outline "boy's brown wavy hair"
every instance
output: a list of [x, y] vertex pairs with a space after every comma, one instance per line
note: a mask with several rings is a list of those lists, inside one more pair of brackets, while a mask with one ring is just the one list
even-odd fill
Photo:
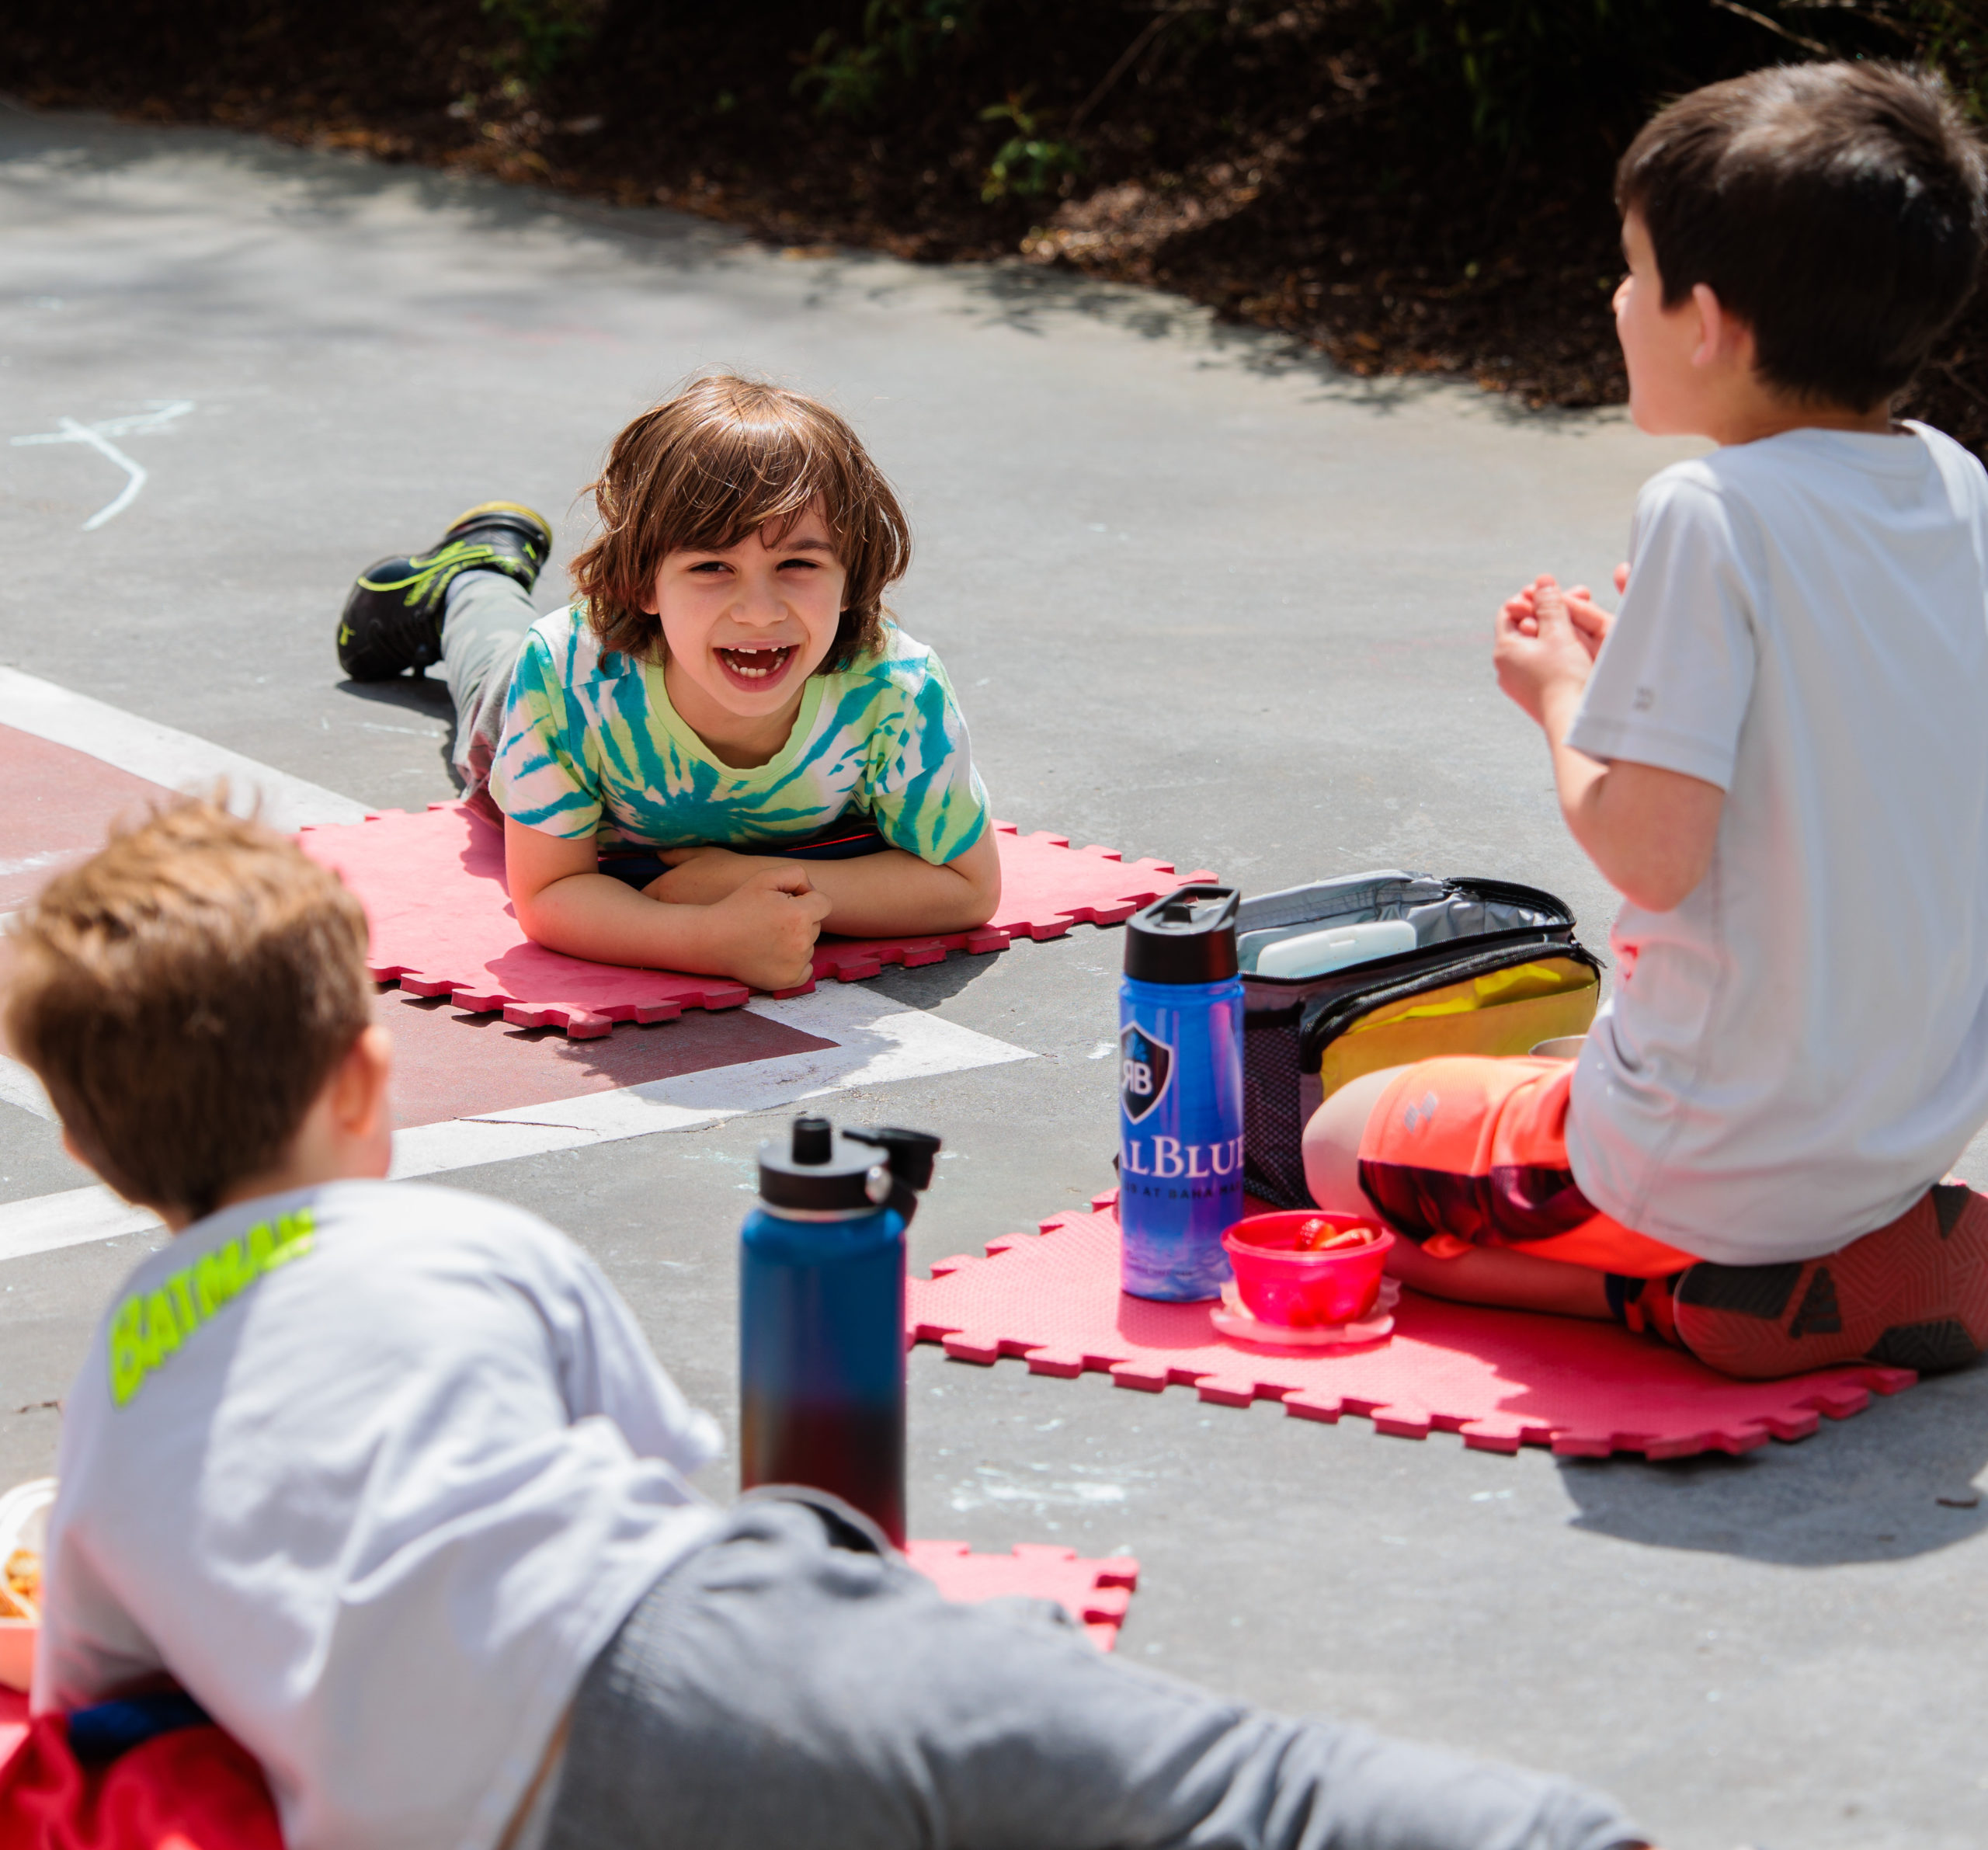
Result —
[[770, 522], [777, 536], [812, 503], [819, 506], [847, 576], [840, 627], [821, 670], [839, 669], [882, 641], [885, 592], [909, 567], [911, 545], [908, 523], [894, 493], [845, 419], [818, 401], [773, 385], [724, 373], [700, 377], [632, 421], [616, 438], [600, 478], [590, 485], [602, 530], [572, 563], [573, 584], [603, 647], [658, 661], [663, 653], [659, 617], [646, 610], [663, 558], [673, 551], [725, 551]]

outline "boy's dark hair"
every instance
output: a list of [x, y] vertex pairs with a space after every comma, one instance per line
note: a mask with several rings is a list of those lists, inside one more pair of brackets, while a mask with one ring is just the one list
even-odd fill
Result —
[[1614, 194], [1619, 210], [1639, 214], [1651, 238], [1667, 308], [1676, 308], [1701, 282], [1753, 330], [1760, 376], [1795, 398], [1869, 411], [1903, 389], [1972, 289], [1987, 217], [1982, 146], [1938, 73], [1884, 64], [1840, 62], [1773, 67], [1696, 90], [1663, 110], [1642, 129], [1618, 165]]
[[909, 526], [891, 489], [845, 419], [818, 402], [783, 388], [726, 374], [705, 376], [634, 419], [617, 436], [600, 478], [590, 485], [603, 525], [600, 536], [573, 561], [572, 576], [602, 646], [659, 659], [660, 620], [644, 610], [665, 555], [675, 550], [725, 551], [769, 523], [777, 536], [812, 503], [818, 503], [846, 574], [846, 607], [823, 669], [839, 669], [882, 640], [885, 592], [909, 567]]
[[92, 859], [56, 875], [13, 927], [4, 1023], [11, 1049], [36, 1073], [77, 1150], [120, 1195], [155, 1208], [206, 1215], [231, 1186], [278, 1163], [323, 1084], [373, 1017], [364, 913], [338, 877], [283, 837], [212, 802], [186, 800], [120, 831]]

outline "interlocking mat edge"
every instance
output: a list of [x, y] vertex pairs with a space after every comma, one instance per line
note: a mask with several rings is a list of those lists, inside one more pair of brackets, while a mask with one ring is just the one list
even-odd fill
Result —
[[1111, 1650], [1138, 1580], [1139, 1563], [1133, 1556], [1085, 1558], [1068, 1547], [1037, 1544], [1019, 1544], [1006, 1555], [974, 1553], [964, 1542], [914, 1539], [906, 1543], [905, 1556], [951, 1600], [965, 1604], [1003, 1596], [1023, 1595], [1054, 1600], [1064, 1607], [1100, 1650]]
[[1294, 1417], [1332, 1424], [1347, 1414], [1365, 1417], [1379, 1432], [1421, 1439], [1432, 1431], [1457, 1431], [1468, 1447], [1510, 1453], [1528, 1444], [1570, 1456], [1635, 1454], [1655, 1461], [1712, 1452], [1735, 1453], [1813, 1434], [1823, 1416], [1841, 1420], [1917, 1381], [1913, 1372], [1861, 1363], [1767, 1383], [1732, 1380], [1678, 1351], [1609, 1323], [1459, 1305], [1404, 1292], [1392, 1340], [1375, 1348], [1322, 1354], [1229, 1342], [1214, 1330], [1207, 1304], [1155, 1304], [1121, 1294], [1114, 1195], [1097, 1197], [1090, 1212], [1065, 1212], [1041, 1222], [1039, 1235], [1015, 1234], [989, 1243], [985, 1257], [961, 1256], [936, 1263], [931, 1279], [911, 1281], [907, 1317], [912, 1340], [940, 1344], [951, 1358], [989, 1365], [1003, 1355], [1024, 1356], [1031, 1372], [1072, 1378], [1087, 1370], [1109, 1373], [1117, 1386], [1158, 1393], [1171, 1383], [1193, 1386], [1203, 1401], [1233, 1407], [1274, 1400]]
[[[732, 979], [606, 965], [561, 955], [530, 942], [517, 923], [504, 887], [502, 833], [461, 804], [433, 805], [426, 812], [378, 811], [360, 823], [306, 828], [298, 838], [308, 852], [339, 871], [367, 907], [373, 937], [369, 965], [374, 979], [422, 996], [447, 996], [455, 1007], [472, 1014], [497, 1012], [516, 1027], [556, 1027], [575, 1039], [606, 1035], [617, 1021], [657, 1022], [675, 1019], [686, 1007], [717, 1010], [742, 1004], [750, 992]], [[889, 963], [913, 966], [938, 962], [954, 950], [982, 954], [1006, 949], [1017, 936], [1041, 941], [1063, 936], [1076, 923], [1110, 926], [1180, 885], [1213, 878], [1151, 859], [1127, 861], [1104, 847], [1072, 848], [1068, 837], [996, 822], [1005, 889], [1000, 907], [988, 924], [969, 931], [871, 940], [828, 939], [817, 948], [811, 982], [780, 995], [804, 994], [828, 978], [848, 982], [875, 976]]]

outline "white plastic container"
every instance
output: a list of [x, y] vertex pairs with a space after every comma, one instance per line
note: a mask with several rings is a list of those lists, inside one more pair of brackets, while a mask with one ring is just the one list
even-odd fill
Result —
[[1371, 921], [1322, 929], [1281, 938], [1264, 945], [1256, 956], [1253, 973], [1263, 977], [1300, 979], [1323, 975], [1343, 967], [1371, 962], [1416, 949], [1418, 941], [1414, 926], [1405, 920]]
[[[56, 1480], [46, 1478], [22, 1483], [0, 1497], [0, 1569], [16, 1549], [28, 1547], [45, 1555], [47, 1517], [56, 1497]], [[39, 1625], [37, 1621], [0, 1617], [0, 1686], [25, 1692], [31, 1683]]]

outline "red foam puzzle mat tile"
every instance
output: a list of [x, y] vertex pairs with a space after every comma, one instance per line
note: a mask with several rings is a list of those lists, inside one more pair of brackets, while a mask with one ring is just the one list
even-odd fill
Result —
[[1119, 1233], [1108, 1195], [1088, 1213], [1068, 1213], [1042, 1223], [1039, 1237], [1019, 1234], [989, 1243], [985, 1257], [943, 1260], [909, 1287], [909, 1324], [912, 1339], [940, 1343], [953, 1358], [986, 1365], [1006, 1354], [1025, 1357], [1031, 1372], [1072, 1378], [1086, 1370], [1108, 1372], [1118, 1386], [1158, 1393], [1171, 1383], [1194, 1386], [1204, 1401], [1243, 1407], [1256, 1400], [1281, 1400], [1288, 1414], [1326, 1423], [1358, 1414], [1384, 1433], [1421, 1439], [1434, 1431], [1458, 1432], [1471, 1448], [1508, 1452], [1534, 1444], [1563, 1455], [1600, 1457], [1624, 1452], [1654, 1459], [1750, 1450], [1771, 1438], [1792, 1441], [1814, 1433], [1823, 1415], [1843, 1419], [1917, 1380], [1913, 1372], [1859, 1363], [1768, 1383], [1732, 1380], [1678, 1351], [1609, 1323], [1460, 1305], [1403, 1292], [1392, 1340], [1376, 1348], [1323, 1354], [1231, 1343], [1214, 1330], [1209, 1304], [1162, 1304], [1131, 1298], [1119, 1291]]
[[155, 802], [171, 799], [174, 792], [99, 759], [12, 727], [0, 725], [0, 765], [5, 765], [9, 798], [0, 809], [0, 911], [27, 905], [52, 875], [103, 847], [111, 822], [122, 815], [142, 816]]
[[906, 1559], [933, 1581], [948, 1599], [968, 1603], [1004, 1596], [1024, 1595], [1054, 1600], [1064, 1607], [1101, 1650], [1112, 1650], [1138, 1581], [1138, 1562], [1131, 1557], [1083, 1558], [1068, 1547], [1020, 1544], [1008, 1555], [973, 1554], [965, 1542], [913, 1540], [906, 1544]]
[[[523, 1027], [557, 1027], [574, 1038], [606, 1035], [616, 1022], [673, 1021], [686, 1009], [725, 1010], [747, 1000], [747, 987], [730, 979], [610, 965], [561, 955], [531, 943], [518, 925], [505, 888], [502, 833], [461, 805], [449, 803], [420, 813], [386, 811], [361, 823], [307, 829], [300, 839], [312, 856], [337, 870], [366, 906], [372, 931], [370, 963], [375, 977], [419, 995], [444, 996], [469, 1014], [501, 1012], [506, 1021]], [[982, 953], [1006, 949], [1017, 935], [1041, 941], [1062, 936], [1074, 923], [1118, 924], [1142, 905], [1207, 873], [1176, 874], [1172, 864], [1148, 860], [1126, 862], [1103, 847], [1072, 848], [1066, 837], [996, 823], [1004, 894], [996, 918], [971, 932], [873, 940], [826, 939], [816, 949], [812, 982], [781, 994], [803, 994], [825, 978], [850, 982], [877, 975], [887, 963], [914, 966], [940, 961], [951, 950]]]

